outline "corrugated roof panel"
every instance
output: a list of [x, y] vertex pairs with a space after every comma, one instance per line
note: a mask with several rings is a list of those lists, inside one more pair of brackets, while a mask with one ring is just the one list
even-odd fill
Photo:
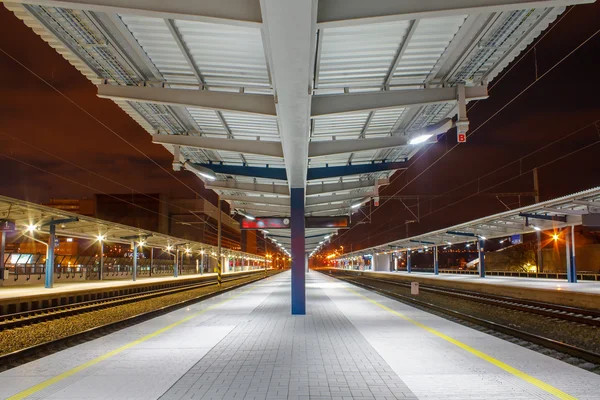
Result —
[[352, 113], [315, 118], [311, 140], [330, 140], [334, 136], [345, 139], [358, 138], [364, 127], [370, 112], [362, 112], [360, 113]]
[[424, 83], [426, 79], [466, 19], [466, 15], [439, 18], [423, 19], [418, 21], [413, 35], [410, 40], [404, 53], [401, 58], [395, 71], [391, 83], [392, 85], [412, 83], [416, 81]]
[[203, 133], [210, 137], [227, 137], [227, 132], [214, 110], [210, 110], [197, 108], [190, 108], [186, 108], [190, 115], [196, 123], [200, 128]]
[[225, 121], [234, 137], [235, 138], [254, 138], [259, 137], [263, 140], [274, 141], [280, 141], [276, 117], [230, 112], [223, 111], [222, 114]]
[[321, 88], [334, 86], [341, 87], [350, 87], [368, 83], [381, 86], [389, 70], [395, 55], [408, 30], [409, 21], [395, 21], [395, 22], [323, 29], [321, 33], [323, 37], [317, 86]]
[[192, 70], [185, 59], [168, 27], [163, 19], [131, 15], [118, 15], [129, 30], [152, 62], [163, 76], [167, 82], [182, 83], [188, 83], [193, 84], [197, 82]]
[[270, 87], [260, 29], [228, 25], [176, 20], [175, 23], [191, 55], [208, 85], [224, 85], [244, 87], [249, 86]]
[[[559, 15], [564, 11], [564, 7], [556, 7], [554, 8], [544, 8], [520, 10], [502, 13], [497, 23], [486, 34], [480, 41], [478, 46], [474, 49], [462, 65], [449, 81], [453, 83], [465, 81], [471, 81], [479, 82], [484, 76], [489, 81], [495, 77], [487, 75], [492, 69], [497, 73], [509, 63], [512, 58], [504, 59], [505, 55], [517, 44], [521, 51]], [[519, 51], [513, 53], [513, 58], [517, 55]], [[527, 40], [521, 41], [526, 36]], [[502, 65], [498, 65], [501, 61]]]
[[388, 136], [393, 133], [392, 131], [395, 125], [401, 121], [407, 109], [403, 107], [401, 108], [397, 108], [381, 110], [376, 111], [373, 116], [366, 131], [366, 137], [379, 137]]

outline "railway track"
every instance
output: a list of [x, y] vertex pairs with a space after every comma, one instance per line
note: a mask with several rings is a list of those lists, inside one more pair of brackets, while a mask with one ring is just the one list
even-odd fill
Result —
[[[385, 296], [429, 311], [429, 310], [464, 321], [550, 349], [563, 353], [600, 366], [600, 354], [556, 340], [538, 335], [516, 328], [454, 310], [406, 295], [381, 287], [385, 285], [396, 287], [409, 287], [407, 285], [379, 279], [360, 276], [350, 276], [330, 275], [339, 279], [363, 288], [376, 292]], [[478, 293], [474, 296], [473, 292], [459, 293], [464, 291], [449, 289], [450, 294], [445, 293], [446, 289], [433, 288], [420, 286], [420, 290], [434, 292], [438, 294], [450, 295], [477, 302], [496, 305], [514, 310], [524, 311], [553, 318], [561, 318], [566, 321], [580, 323], [596, 326], [595, 321], [590, 324], [587, 322], [596, 320], [594, 311], [554, 305], [550, 308], [546, 303], [530, 302], [530, 301], [490, 295]]]
[[[540, 315], [547, 317], [593, 326], [600, 326], [600, 311], [579, 308], [534, 301], [476, 292], [421, 284], [419, 288], [420, 291], [440, 294], [446, 296], [468, 300], [504, 308]], [[378, 282], [401, 287], [409, 288], [411, 283], [405, 282], [392, 281], [362, 276], [359, 278], [361, 279]]]
[[[119, 297], [118, 301], [132, 300], [128, 303], [147, 299], [152, 297], [163, 296], [210, 286], [215, 286], [215, 290], [198, 296], [161, 307], [157, 309], [145, 312], [79, 332], [24, 348], [0, 356], [0, 371], [9, 369], [66, 348], [97, 338], [132, 325], [145, 321], [190, 305], [195, 303], [238, 288], [274, 275], [282, 271], [273, 271], [267, 275], [261, 274], [255, 274], [226, 278], [223, 283], [239, 282], [227, 287], [217, 288], [214, 282], [203, 282], [196, 284], [182, 286], [174, 288], [162, 289], [156, 291]], [[61, 318], [81, 313], [94, 311], [113, 306], [121, 305], [126, 303], [108, 305], [106, 304], [86, 305], [88, 311], [64, 310]], [[11, 329], [23, 329], [23, 325], [32, 325], [32, 318], [39, 318], [37, 323], [58, 318], [57, 314], [50, 317], [32, 315], [24, 319], [22, 324]], [[104, 303], [102, 300], [84, 303]], [[83, 305], [83, 303], [79, 303], [72, 306]], [[121, 297], [130, 297], [127, 300]], [[54, 309], [62, 307], [54, 307]], [[96, 307], [94, 309], [88, 307]]]
[[[65, 317], [99, 310], [120, 305], [132, 303], [138, 301], [167, 295], [205, 287], [214, 286], [216, 282], [216, 277], [212, 280], [186, 284], [176, 287], [157, 289], [143, 292], [112, 297], [46, 308], [4, 315], [0, 315], [0, 332], [6, 330]], [[226, 278], [222, 282], [229, 282], [247, 278], [253, 274], [245, 274]]]

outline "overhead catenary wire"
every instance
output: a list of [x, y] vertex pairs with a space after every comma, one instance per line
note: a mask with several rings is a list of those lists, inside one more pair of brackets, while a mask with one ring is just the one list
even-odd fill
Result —
[[2, 48], [0, 48], [0, 52], [1, 52], [11, 59], [45, 84], [93, 120], [99, 124], [136, 151], [157, 166], [166, 173], [180, 183], [199, 197], [206, 200], [201, 194], [181, 180], [170, 171], [165, 168], [128, 140], [91, 113], [81, 106], [76, 102], [34, 71], [28, 67]]
[[[530, 173], [535, 169], [539, 169], [552, 164], [579, 152], [600, 144], [600, 137], [599, 139], [545, 163], [540, 164], [530, 168], [502, 181], [477, 191], [476, 192], [466, 196], [463, 194], [460, 199], [445, 205], [420, 216], [420, 218], [424, 218], [479, 195], [482, 193], [509, 182]], [[578, 129], [559, 139], [547, 145], [513, 161], [468, 182], [441, 194], [429, 200], [445, 196], [450, 193], [476, 182], [482, 178], [493, 174], [509, 166], [519, 163], [522, 159], [530, 156], [552, 145], [557, 143], [566, 138], [598, 124], [600, 120], [598, 120]], [[370, 239], [399, 228], [405, 226], [406, 223], [386, 230], [380, 231], [370, 237]], [[357, 243], [363, 242], [363, 239]]]
[[[125, 203], [157, 215], [166, 217], [174, 221], [179, 222], [184, 222], [167, 215], [161, 213], [156, 211], [118, 197], [114, 195], [104, 192], [93, 187], [56, 173], [47, 170], [35, 165], [11, 156], [6, 154], [0, 153], [0, 157], [1, 157], [20, 163], [29, 167], [56, 177], [67, 181], [73, 184], [84, 187], [110, 197], [114, 199]], [[200, 229], [193, 226], [191, 226], [196, 229]]]
[[[28, 142], [22, 139], [4, 132], [0, 131], [0, 134], [12, 139], [20, 142], [36, 150], [55, 158], [60, 161], [93, 175], [119, 186], [137, 194], [143, 195], [145, 197], [157, 200], [161, 203], [186, 211], [195, 216], [201, 221], [209, 226], [216, 229], [214, 225], [202, 219], [192, 210], [158, 198], [158, 199], [146, 193], [144, 193], [118, 181], [98, 173], [65, 159], [42, 148]], [[177, 220], [177, 222], [183, 222], [178, 220]], [[173, 219], [170, 216], [169, 219]]]
[[[600, 28], [592, 34], [578, 45], [532, 82], [511, 99], [473, 130], [468, 133], [467, 138], [475, 134], [484, 126], [521, 96], [538, 82], [551, 72], [574, 53], [600, 33]], [[460, 145], [458, 142], [426, 167], [413, 178], [407, 182], [399, 189], [387, 199], [376, 209], [372, 212], [374, 213], [381, 209], [383, 205], [390, 201], [394, 196], [398, 194], [434, 166], [452, 151]], [[435, 144], [432, 144], [415, 159], [408, 168], [404, 170], [390, 181], [390, 184], [402, 176]], [[339, 241], [343, 236], [347, 234], [359, 225], [356, 225], [338, 235], [337, 240]]]

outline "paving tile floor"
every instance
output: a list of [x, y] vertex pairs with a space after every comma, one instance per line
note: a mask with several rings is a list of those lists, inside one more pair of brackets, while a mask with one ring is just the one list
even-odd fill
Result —
[[289, 275], [287, 275], [265, 300], [251, 313], [245, 322], [240, 323], [221, 341], [171, 387], [160, 399], [166, 400], [185, 399], [219, 400], [234, 399], [254, 400], [299, 399], [353, 399], [360, 400], [417, 399], [411, 391], [324, 292], [316, 285], [307, 285], [307, 302], [310, 306], [306, 316], [290, 316], [290, 306]]

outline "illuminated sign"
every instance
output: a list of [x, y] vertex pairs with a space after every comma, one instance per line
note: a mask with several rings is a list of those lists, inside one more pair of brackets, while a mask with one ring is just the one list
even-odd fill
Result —
[[349, 216], [340, 216], [336, 217], [305, 217], [305, 228], [344, 228], [349, 227]]
[[11, 232], [16, 230], [15, 220], [0, 219], [0, 231], [6, 232], [7, 231]]
[[[290, 218], [284, 217], [257, 217], [253, 220], [245, 218], [241, 220], [241, 229], [251, 230], [252, 229], [290, 229]], [[349, 227], [349, 216], [339, 216], [337, 217], [305, 217], [305, 228], [344, 228]]]
[[253, 220], [245, 218], [241, 222], [241, 229], [290, 229], [290, 222], [289, 218], [281, 217], [265, 217], [263, 218], [257, 217]]

